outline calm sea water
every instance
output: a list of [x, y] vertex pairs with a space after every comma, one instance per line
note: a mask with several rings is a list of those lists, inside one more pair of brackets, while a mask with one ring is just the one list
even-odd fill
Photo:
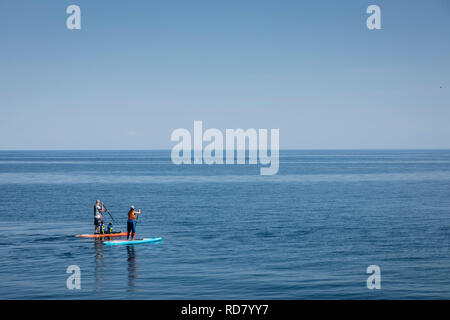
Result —
[[[0, 151], [0, 299], [373, 299], [450, 298], [450, 151], [281, 151], [279, 175], [260, 177], [257, 165], [211, 166], [204, 165], [176, 166], [171, 163], [169, 151]], [[137, 227], [139, 237], [163, 236], [162, 244], [107, 247], [99, 240], [75, 238], [76, 234], [93, 233], [93, 205], [97, 198], [102, 200], [118, 222], [116, 229], [125, 229], [127, 208], [132, 204], [144, 210]], [[81, 270], [81, 290], [69, 290], [66, 286], [68, 265], [78, 265]], [[366, 268], [374, 264], [381, 268], [381, 290], [368, 290]]]

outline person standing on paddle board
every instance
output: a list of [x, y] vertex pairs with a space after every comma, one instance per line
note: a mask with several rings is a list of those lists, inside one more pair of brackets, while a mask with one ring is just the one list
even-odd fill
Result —
[[133, 206], [131, 206], [129, 212], [128, 212], [127, 231], [127, 240], [129, 240], [131, 234], [131, 239], [134, 240], [136, 233], [136, 224], [137, 214], [141, 214], [141, 211], [135, 211], [135, 207]]
[[104, 208], [103, 204], [102, 202], [100, 206], [100, 200], [96, 200], [96, 204], [94, 206], [94, 225], [95, 227], [94, 234], [96, 233], [100, 233], [100, 229], [102, 220], [102, 213], [106, 211]]

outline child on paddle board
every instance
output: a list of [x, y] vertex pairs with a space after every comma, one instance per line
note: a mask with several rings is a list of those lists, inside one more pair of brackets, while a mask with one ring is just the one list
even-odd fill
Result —
[[129, 240], [131, 234], [131, 239], [134, 240], [136, 233], [136, 222], [137, 214], [141, 214], [141, 211], [135, 211], [135, 207], [132, 205], [128, 213], [127, 230], [127, 240]]
[[100, 228], [98, 229], [100, 229], [99, 233], [101, 234], [105, 234], [105, 228], [103, 220], [101, 220], [100, 224]]
[[113, 224], [110, 222], [108, 225], [106, 232], [108, 234], [114, 233], [113, 232]]

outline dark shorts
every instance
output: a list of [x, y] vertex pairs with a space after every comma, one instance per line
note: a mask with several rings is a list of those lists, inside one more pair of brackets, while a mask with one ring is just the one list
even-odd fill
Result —
[[100, 218], [94, 218], [94, 224], [96, 227], [100, 226], [102, 219]]
[[133, 220], [129, 219], [127, 223], [127, 233], [134, 232], [132, 233], [136, 233], [136, 222]]

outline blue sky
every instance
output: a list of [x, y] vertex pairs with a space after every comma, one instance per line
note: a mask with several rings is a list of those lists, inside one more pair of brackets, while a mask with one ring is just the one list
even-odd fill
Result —
[[[364, 1], [360, 0], [334, 1], [130, 1], [39, 1], [1, 0], [0, 5], [0, 149], [171, 149], [170, 135], [175, 128], [193, 129], [193, 120], [203, 120], [204, 128], [279, 128], [281, 148], [320, 149], [450, 148], [450, 0], [420, 1]], [[382, 30], [369, 31], [366, 27], [366, 8], [372, 4], [381, 6]], [[82, 14], [82, 30], [66, 29], [66, 7], [72, 4], [80, 5]]]

